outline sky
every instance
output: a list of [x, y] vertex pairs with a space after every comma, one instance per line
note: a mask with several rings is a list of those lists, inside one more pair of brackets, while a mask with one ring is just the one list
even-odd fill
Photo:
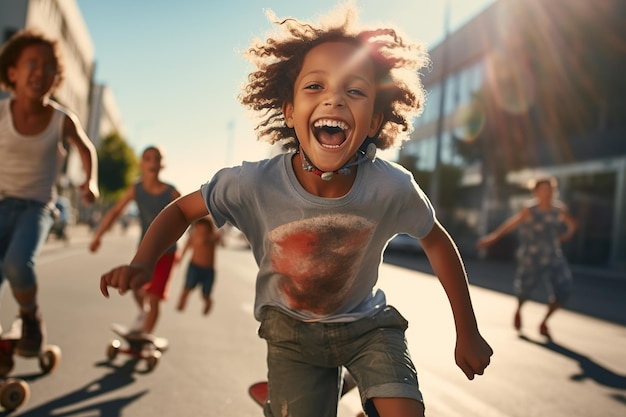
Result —
[[[292, 17], [307, 21], [314, 21], [335, 7], [337, 0], [298, 1], [288, 0], [235, 0], [221, 1], [191, 0], [160, 2], [149, 0], [77, 0], [95, 48], [96, 82], [105, 84], [113, 91], [125, 128], [125, 139], [137, 153], [152, 143], [163, 148], [165, 155], [165, 167], [160, 178], [175, 185], [182, 194], [194, 192], [221, 167], [241, 164], [242, 160], [257, 160], [269, 157], [270, 145], [257, 141], [253, 124], [236, 98], [252, 67], [241, 54], [255, 38], [262, 38], [274, 27], [264, 12], [270, 8], [279, 18]], [[359, 11], [359, 22], [367, 25], [382, 24], [397, 27], [411, 40], [424, 42], [430, 47], [436, 46], [445, 36], [445, 8], [449, 2], [449, 25], [452, 32], [491, 4], [494, 0], [355, 0]]]

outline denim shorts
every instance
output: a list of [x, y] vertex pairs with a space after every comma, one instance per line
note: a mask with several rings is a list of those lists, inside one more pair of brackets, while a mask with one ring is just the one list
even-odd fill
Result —
[[207, 297], [211, 294], [214, 281], [215, 273], [214, 269], [211, 267], [201, 267], [190, 262], [188, 266], [187, 272], [185, 280], [184, 288], [190, 290], [194, 289], [196, 286], [201, 285], [203, 296]]
[[277, 308], [267, 306], [263, 311], [258, 335], [267, 341], [268, 349], [267, 353], [269, 389], [268, 400], [264, 408], [267, 417], [288, 415], [302, 417], [336, 416], [342, 381], [342, 366], [348, 370], [358, 385], [362, 403], [365, 408], [368, 399], [380, 397], [393, 397], [410, 398], [422, 402], [422, 396], [419, 389], [416, 371], [409, 354], [405, 337], [408, 323], [395, 308], [388, 306], [374, 316], [351, 322], [337, 323], [303, 322], [288, 315]]

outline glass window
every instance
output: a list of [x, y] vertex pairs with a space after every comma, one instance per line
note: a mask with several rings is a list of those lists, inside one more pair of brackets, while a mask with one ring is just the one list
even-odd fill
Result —
[[446, 92], [444, 114], [447, 115], [451, 114], [456, 108], [458, 105], [458, 74], [452, 74], [447, 78], [446, 83]]
[[480, 90], [482, 87], [485, 69], [484, 65], [484, 61], [480, 60], [474, 64], [471, 68], [472, 69], [471, 74], [472, 74], [470, 87], [473, 92]]
[[438, 115], [440, 102], [441, 92], [441, 85], [436, 83], [431, 89], [428, 94], [425, 108], [423, 117], [424, 119], [424, 123], [431, 122], [437, 119]]
[[429, 137], [428, 139], [422, 140], [418, 142], [417, 161], [417, 168], [421, 170], [434, 170], [435, 166], [435, 162], [436, 142], [434, 137]]

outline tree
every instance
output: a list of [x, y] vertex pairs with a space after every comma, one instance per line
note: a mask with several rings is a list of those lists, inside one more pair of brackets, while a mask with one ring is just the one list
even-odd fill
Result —
[[127, 143], [117, 132], [113, 132], [104, 138], [98, 148], [98, 173], [100, 190], [104, 201], [114, 201], [120, 198], [121, 194], [130, 186], [137, 174], [138, 168], [137, 158], [134, 151]]

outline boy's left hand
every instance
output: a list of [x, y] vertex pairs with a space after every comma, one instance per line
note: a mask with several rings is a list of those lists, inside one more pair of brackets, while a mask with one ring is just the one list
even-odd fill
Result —
[[483, 375], [485, 368], [490, 364], [490, 358], [493, 354], [493, 350], [489, 345], [482, 337], [478, 331], [468, 336], [457, 336], [457, 341], [455, 351], [455, 357], [456, 363], [466, 375], [469, 380], [473, 380], [475, 375]]
[[149, 282], [152, 276], [152, 271], [148, 268], [144, 266], [134, 265], [122, 265], [111, 270], [101, 276], [100, 287], [102, 293], [105, 297], [109, 297], [108, 287], [117, 288], [119, 293], [123, 294], [130, 289], [135, 290], [140, 288], [144, 285]]

